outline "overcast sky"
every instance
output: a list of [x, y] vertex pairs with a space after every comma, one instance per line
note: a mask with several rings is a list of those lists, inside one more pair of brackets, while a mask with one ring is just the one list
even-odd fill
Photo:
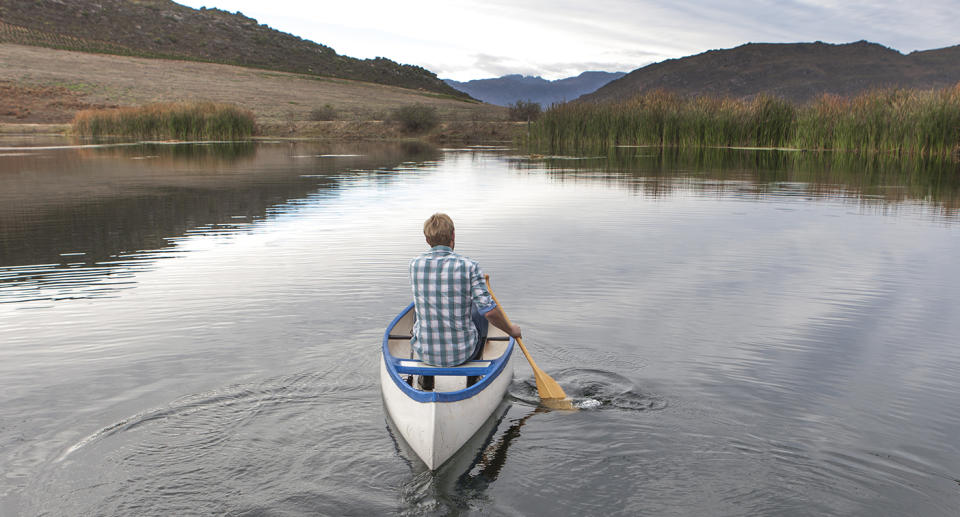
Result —
[[295, 0], [177, 0], [184, 5], [215, 7], [232, 12], [239, 11], [272, 27], [332, 47], [340, 54], [363, 58], [382, 56], [398, 62], [422, 66], [447, 79], [466, 80], [516, 73], [554, 79], [576, 75], [585, 70], [630, 71], [650, 63], [751, 42], [780, 42], [819, 41], [842, 43], [864, 39], [891, 47], [905, 53], [960, 44], [956, 26], [957, 0], [912, 1], [802, 0], [741, 2], [732, 0], [410, 0], [355, 0], [339, 1]]

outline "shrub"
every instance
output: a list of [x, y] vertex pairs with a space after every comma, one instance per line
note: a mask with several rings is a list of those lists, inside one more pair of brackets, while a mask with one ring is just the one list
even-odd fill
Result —
[[312, 109], [309, 115], [309, 120], [314, 121], [331, 121], [337, 119], [337, 111], [329, 104], [325, 104], [323, 107]]
[[392, 112], [391, 119], [400, 124], [403, 131], [409, 133], [418, 133], [428, 131], [436, 127], [439, 123], [439, 117], [435, 108], [421, 104], [416, 104], [400, 107]]
[[79, 135], [95, 137], [104, 136], [122, 136], [148, 139], [209, 140], [242, 139], [252, 136], [255, 125], [254, 117], [251, 112], [232, 105], [206, 102], [186, 103], [154, 104], [140, 107], [129, 107], [105, 110], [86, 110], [78, 112], [73, 121], [73, 131]]
[[517, 102], [509, 106], [509, 118], [513, 121], [523, 121], [530, 122], [536, 120], [541, 115], [541, 108], [540, 104], [535, 102], [518, 100]]

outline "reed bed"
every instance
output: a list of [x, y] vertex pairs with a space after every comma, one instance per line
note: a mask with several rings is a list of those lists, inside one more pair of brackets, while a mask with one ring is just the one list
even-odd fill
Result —
[[78, 112], [73, 121], [73, 130], [77, 135], [92, 137], [117, 136], [150, 139], [197, 140], [238, 140], [250, 138], [254, 134], [255, 124], [253, 113], [233, 105], [207, 102], [155, 104], [139, 107], [128, 107], [105, 110], [86, 110]]
[[595, 151], [618, 145], [697, 147], [752, 147], [847, 151], [927, 156], [956, 156], [960, 147], [960, 84], [952, 88], [926, 91], [897, 89], [878, 90], [847, 98], [828, 95], [807, 104], [797, 104], [771, 96], [761, 95], [749, 100], [708, 97], [685, 98], [665, 91], [650, 92], [621, 103], [570, 103], [553, 106], [532, 126], [527, 138], [530, 145], [553, 153]]

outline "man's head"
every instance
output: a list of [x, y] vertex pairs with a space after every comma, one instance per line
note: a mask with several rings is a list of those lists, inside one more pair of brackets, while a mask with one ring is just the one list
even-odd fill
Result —
[[436, 213], [425, 221], [423, 229], [428, 245], [432, 247], [440, 245], [447, 246], [452, 248], [454, 243], [454, 225], [452, 220], [448, 215], [441, 213]]

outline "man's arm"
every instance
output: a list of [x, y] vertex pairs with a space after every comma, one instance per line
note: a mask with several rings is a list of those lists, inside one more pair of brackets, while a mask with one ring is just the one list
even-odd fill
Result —
[[521, 332], [521, 328], [517, 325], [508, 322], [503, 312], [499, 306], [498, 306], [484, 314], [488, 321], [490, 323], [514, 338], [522, 338]]

